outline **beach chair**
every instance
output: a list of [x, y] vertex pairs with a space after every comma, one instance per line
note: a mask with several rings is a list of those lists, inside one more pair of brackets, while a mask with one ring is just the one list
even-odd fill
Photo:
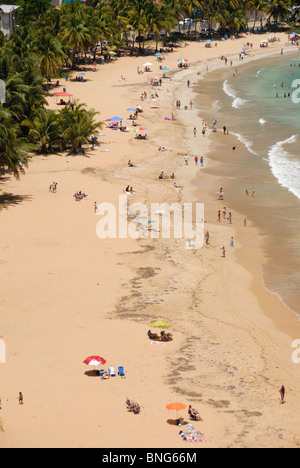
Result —
[[122, 377], [125, 377], [125, 374], [123, 366], [119, 366], [118, 369], [118, 375]]
[[116, 376], [115, 371], [113, 367], [109, 367], [108, 370], [111, 377], [112, 377]]

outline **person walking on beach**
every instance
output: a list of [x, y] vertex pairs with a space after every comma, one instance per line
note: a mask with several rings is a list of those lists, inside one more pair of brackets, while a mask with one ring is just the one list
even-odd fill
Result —
[[226, 207], [224, 207], [223, 210], [223, 219], [227, 218], [226, 217]]
[[285, 389], [284, 385], [282, 385], [279, 391], [281, 396], [281, 403], [284, 403], [285, 393]]
[[221, 220], [221, 212], [219, 209], [218, 214], [218, 222], [222, 221]]
[[18, 404], [23, 405], [23, 396], [22, 392], [19, 392], [19, 398], [18, 396], [19, 402], [20, 403]]
[[185, 162], [187, 166], [188, 164], [188, 162], [189, 158], [187, 154], [185, 156]]
[[198, 156], [195, 156], [194, 161], [195, 159], [195, 163], [197, 166], [198, 162]]
[[226, 133], [226, 126], [223, 126], [223, 132], [225, 136]]
[[230, 247], [234, 247], [234, 238], [232, 237], [231, 236]]
[[203, 167], [204, 163], [204, 159], [203, 156], [201, 156], [200, 161], [201, 166]]
[[222, 257], [225, 258], [226, 256], [226, 252], [224, 244], [223, 247], [221, 249], [222, 253]]
[[190, 86], [190, 80], [188, 80], [187, 83], [188, 89]]
[[194, 133], [194, 137], [196, 137], [197, 133], [197, 130], [195, 126], [193, 132]]
[[210, 244], [209, 243], [209, 241], [210, 235], [209, 237], [209, 232], [207, 231], [205, 235], [206, 245]]
[[229, 212], [229, 216], [228, 219], [230, 224], [232, 224], [232, 216], [231, 212]]

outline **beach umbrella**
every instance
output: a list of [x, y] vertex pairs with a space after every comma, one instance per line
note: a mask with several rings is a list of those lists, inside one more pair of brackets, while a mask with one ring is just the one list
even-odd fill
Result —
[[116, 55], [116, 52], [115, 52], [111, 50], [107, 52], [109, 53], [107, 54], [112, 55]]
[[158, 52], [159, 53], [153, 54], [156, 56], [162, 56], [162, 53]]
[[207, 43], [211, 43], [212, 41], [213, 40], [210, 39], [206, 40]]
[[160, 321], [155, 321], [150, 324], [151, 327], [158, 328], [167, 329], [171, 327], [172, 325], [166, 322]]
[[136, 111], [136, 108], [129, 108], [127, 109], [125, 110], [127, 111]]
[[178, 411], [185, 409], [187, 406], [184, 404], [179, 402], [175, 402], [167, 405], [166, 406], [167, 409], [176, 410], [176, 416], [178, 420]]
[[106, 363], [106, 360], [99, 356], [95, 355], [94, 356], [90, 356], [86, 358], [83, 362], [84, 363], [87, 365], [95, 366], [102, 365]]
[[108, 121], [112, 121], [117, 122], [122, 121], [124, 120], [120, 117], [115, 117], [117, 116], [113, 117], [109, 119], [108, 120]]
[[182, 58], [177, 61], [180, 63], [186, 63], [189, 61], [186, 59]]
[[143, 131], [147, 129], [144, 127], [139, 127], [135, 129], [134, 132], [141, 131]]
[[72, 94], [65, 92], [59, 92], [54, 94], [56, 95], [54, 96], [61, 97], [69, 97], [73, 96]]
[[149, 66], [153, 65], [151, 64], [153, 63], [147, 62], [143, 64], [144, 67]]
[[78, 76], [85, 76], [85, 73], [79, 73]]
[[169, 71], [170, 69], [166, 67], [162, 68], [162, 71]]

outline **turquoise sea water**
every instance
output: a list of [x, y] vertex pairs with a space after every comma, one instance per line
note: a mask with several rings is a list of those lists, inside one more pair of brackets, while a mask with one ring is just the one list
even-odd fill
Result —
[[236, 74], [234, 70], [232, 77], [224, 81], [223, 86], [224, 93], [235, 95], [231, 104], [233, 110], [237, 111], [233, 119], [240, 115], [244, 116], [236, 126], [247, 141], [254, 152], [268, 158], [271, 171], [281, 185], [287, 188], [300, 200], [300, 156], [299, 152], [300, 138], [300, 53], [295, 55], [277, 58], [276, 63], [267, 60], [258, 64], [260, 68], [254, 67]]
[[[206, 81], [206, 90], [210, 98], [210, 105], [203, 109], [199, 98], [199, 110], [204, 111], [208, 119], [217, 119], [220, 131], [224, 124], [238, 139], [238, 146], [245, 146], [248, 151], [241, 161], [237, 147], [235, 164], [227, 164], [226, 155], [223, 155], [222, 173], [230, 182], [228, 196], [233, 195], [232, 199], [243, 200], [234, 208], [240, 209], [245, 216], [257, 226], [264, 237], [265, 254], [269, 260], [262, 266], [266, 287], [281, 298], [294, 312], [300, 315], [300, 87], [297, 92], [297, 85], [300, 86], [300, 51], [260, 60], [236, 67], [227, 65], [216, 78], [211, 74]], [[244, 202], [245, 190], [255, 191], [255, 199], [250, 203]], [[203, 92], [203, 83], [199, 91]]]

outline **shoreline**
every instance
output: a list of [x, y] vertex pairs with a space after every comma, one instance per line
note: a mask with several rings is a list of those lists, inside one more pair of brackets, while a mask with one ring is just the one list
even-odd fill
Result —
[[[36, 286], [26, 279], [22, 285], [24, 318], [15, 313], [17, 305], [9, 288], [5, 299], [8, 309], [4, 324], [4, 335], [9, 337], [9, 364], [2, 370], [10, 402], [4, 404], [4, 446], [57, 445], [115, 447], [187, 447], [178, 434], [178, 427], [166, 423], [172, 416], [165, 408], [166, 404], [179, 398], [193, 403], [203, 416], [204, 422], [195, 424], [205, 435], [205, 444], [193, 444], [193, 448], [224, 446], [297, 446], [297, 422], [286, 425], [297, 406], [297, 384], [283, 363], [292, 353], [285, 348], [288, 339], [270, 326], [269, 319], [263, 316], [252, 289], [252, 274], [239, 264], [237, 258], [244, 249], [239, 239], [234, 254], [224, 260], [218, 255], [220, 241], [235, 234], [235, 226], [218, 226], [210, 220], [207, 224], [212, 234], [212, 245], [197, 252], [184, 249], [182, 240], [107, 240], [99, 247], [94, 228], [96, 222], [92, 207], [94, 200], [116, 201], [128, 181], [136, 190], [140, 201], [169, 201], [198, 200], [194, 184], [197, 179], [192, 154], [198, 154], [197, 147], [191, 148], [189, 167], [184, 165], [184, 150], [196, 144], [192, 132], [193, 124], [161, 121], [173, 111], [175, 94], [182, 92], [185, 100], [190, 94], [183, 79], [194, 72], [194, 67], [189, 74], [174, 72], [175, 81], [163, 83], [162, 95], [157, 102], [145, 103], [141, 120], [146, 120], [149, 142], [124, 140], [122, 135], [105, 130], [104, 142], [85, 159], [78, 157], [63, 159], [59, 156], [34, 158], [22, 182], [9, 181], [9, 188], [28, 195], [35, 186], [32, 215], [29, 205], [24, 205], [16, 211], [28, 221], [23, 226], [23, 238], [10, 245], [9, 238], [14, 232], [15, 210], [6, 211], [5, 242], [9, 245], [3, 260], [13, 263], [4, 269], [9, 278], [21, 281], [25, 271], [23, 265], [32, 262], [41, 279], [35, 274]], [[101, 103], [111, 115], [120, 115], [132, 103], [128, 102], [150, 84], [131, 71], [126, 96], [121, 84], [115, 81], [123, 68], [120, 62], [103, 71], [103, 86], [115, 90], [119, 97], [115, 102], [103, 95]], [[88, 350], [109, 356], [110, 362], [124, 364], [127, 375], [123, 382], [101, 382], [83, 375], [82, 361]], [[164, 346], [151, 346], [145, 335], [150, 323], [154, 318], [172, 322], [174, 341]], [[286, 375], [290, 386], [289, 404], [282, 415], [278, 416], [278, 388]], [[212, 180], [217, 184], [220, 177], [206, 174], [204, 167], [202, 189], [208, 204], [208, 216], [214, 217], [216, 201], [205, 190]], [[58, 200], [47, 200], [47, 215], [45, 220], [45, 181], [59, 174]], [[10, 400], [21, 380], [25, 397], [24, 420], [19, 422], [18, 410]], [[137, 399], [143, 407], [138, 418], [126, 412], [124, 401], [126, 396]], [[162, 170], [176, 173], [176, 179], [184, 188], [178, 191], [167, 181], [159, 181], [156, 175]], [[88, 209], [84, 201], [74, 205], [71, 192], [81, 188], [88, 191]], [[24, 295], [29, 286], [44, 287], [42, 295], [32, 300]], [[215, 165], [209, 158], [212, 143], [207, 135], [205, 139], [205, 165]], [[41, 362], [28, 362], [36, 348], [42, 350]], [[42, 268], [35, 257], [46, 245], [50, 255], [42, 254]], [[9, 249], [21, 257], [20, 273], [14, 273], [19, 261], [9, 255]], [[188, 122], [198, 118], [196, 108], [186, 113]], [[72, 363], [62, 354], [65, 349], [73, 349]], [[32, 380], [37, 370], [40, 377], [32, 394]], [[37, 345], [30, 343], [30, 333], [38, 332]], [[92, 89], [88, 104], [96, 97], [96, 87], [90, 83]], [[156, 150], [169, 143], [170, 152], [161, 153]], [[126, 167], [128, 158], [138, 166], [134, 169]], [[18, 324], [20, 330], [15, 338], [11, 327]], [[47, 440], [47, 435], [54, 430], [60, 435]], [[54, 357], [48, 355], [55, 339]], [[28, 255], [24, 255], [23, 241], [28, 246]], [[54, 263], [58, 251], [63, 261]], [[40, 427], [44, 427], [48, 434], [40, 435]], [[60, 384], [59, 395], [55, 392], [57, 380]], [[134, 59], [124, 62], [133, 68]], [[101, 154], [102, 148], [109, 148], [111, 152]], [[279, 346], [274, 357], [274, 342]], [[20, 355], [20, 342], [25, 356]], [[83, 93], [78, 84], [74, 89]], [[102, 339], [99, 352], [99, 333]], [[99, 384], [102, 398], [99, 403]], [[192, 53], [198, 53], [196, 44]], [[254, 250], [257, 245], [255, 232]], [[89, 395], [88, 401], [81, 396]]]
[[[268, 314], [266, 303], [265, 305], [266, 300], [262, 302], [264, 306], [264, 312], [272, 321], [279, 331], [283, 331], [290, 336], [291, 340], [296, 339], [299, 333], [298, 328], [294, 328], [298, 323], [299, 314], [288, 306], [284, 301], [279, 294], [267, 288], [262, 269], [263, 264], [267, 261], [266, 255], [263, 251], [263, 246], [260, 239], [267, 235], [254, 223], [250, 226], [255, 230], [255, 234], [259, 246], [258, 248], [261, 253], [259, 258], [261, 259], [256, 272], [252, 271], [253, 283], [257, 283], [256, 277], [259, 276], [266, 294], [275, 297], [271, 302], [275, 305], [276, 312], [276, 317], [273, 316], [273, 312]], [[212, 148], [214, 144], [214, 135], [211, 133], [206, 139], [210, 140], [206, 143], [206, 168], [212, 163], [211, 156], [217, 161], [217, 153], [224, 152], [227, 147], [228, 141], [221, 143], [218, 139], [218, 151], [214, 151]], [[245, 148], [242, 154], [246, 151], [251, 152], [253, 151], [248, 147], [247, 142], [241, 140], [235, 129], [231, 129], [230, 134], [231, 134], [229, 146], [236, 145], [240, 142]], [[248, 270], [249, 259], [241, 253], [247, 249], [247, 243], [243, 242], [242, 249], [238, 250], [239, 262]], [[273, 53], [264, 55], [263, 57], [253, 57], [251, 63], [255, 60], [259, 61], [268, 58], [275, 57], [275, 52]], [[235, 211], [231, 210], [235, 219], [239, 217], [242, 225], [242, 219], [245, 217], [245, 213]], [[288, 321], [288, 324], [284, 323], [283, 316], [280, 315], [286, 312], [293, 324]], [[198, 118], [206, 120], [205, 111], [198, 110]], [[196, 186], [200, 185], [200, 180], [196, 177], [191, 183]], [[208, 71], [205, 75], [200, 77], [197, 86], [201, 84], [201, 80], [206, 78], [209, 73]], [[228, 157], [228, 164], [234, 164], [234, 158]], [[236, 230], [236, 226], [234, 226], [235, 232], [235, 237], [238, 232], [241, 234], [243, 229]], [[221, 66], [215, 66], [214, 71], [221, 70]], [[256, 291], [260, 289], [257, 284], [252, 289]], [[211, 197], [209, 205], [216, 201]], [[193, 99], [197, 97], [197, 93], [193, 92]], [[186, 125], [192, 126], [192, 123], [183, 122]], [[276, 306], [277, 299], [281, 304]], [[224, 203], [219, 203], [221, 209]], [[243, 65], [248, 66], [249, 61]], [[214, 174], [213, 169], [209, 174]], [[259, 297], [259, 293], [254, 294]], [[288, 51], [295, 53], [297, 51]], [[219, 166], [220, 162], [216, 164]]]

